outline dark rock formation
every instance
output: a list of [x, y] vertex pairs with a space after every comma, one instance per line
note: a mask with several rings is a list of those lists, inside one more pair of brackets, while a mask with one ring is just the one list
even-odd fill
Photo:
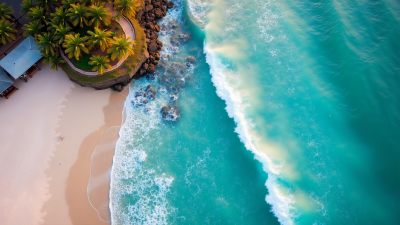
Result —
[[123, 90], [124, 87], [125, 86], [120, 83], [118, 83], [114, 85], [111, 87], [112, 90], [120, 92]]
[[175, 121], [179, 118], [180, 114], [179, 109], [175, 106], [171, 105], [167, 105], [163, 107], [162, 107], [161, 111], [161, 115], [164, 120], [169, 121]]
[[167, 0], [145, 0], [145, 5], [142, 12], [138, 13], [138, 19], [141, 25], [145, 30], [148, 51], [150, 55], [146, 61], [138, 71], [135, 77], [140, 77], [148, 73], [154, 73], [158, 64], [160, 57], [159, 51], [161, 50], [163, 45], [161, 41], [158, 40], [158, 32], [160, 32], [160, 27], [157, 23], [159, 19], [163, 18], [166, 14], [168, 9], [171, 9], [174, 5], [173, 3]]
[[178, 97], [178, 95], [176, 94], [171, 94], [169, 97], [170, 102], [173, 103], [177, 101]]
[[157, 90], [154, 86], [150, 85], [148, 85], [145, 89], [141, 89], [136, 92], [135, 93], [135, 97], [133, 101], [132, 99], [132, 104], [136, 107], [144, 106], [145, 105], [151, 101], [154, 100], [157, 94]]
[[190, 56], [186, 58], [186, 62], [191, 63], [192, 63], [192, 64], [196, 62], [196, 58], [194, 56]]
[[157, 89], [153, 86], [152, 85], [148, 85], [145, 90], [145, 97], [146, 97], [151, 100], [154, 100], [155, 98], [157, 93]]
[[173, 2], [168, 2], [167, 5], [168, 10], [169, 9], [173, 8], [174, 4]]
[[151, 55], [155, 55], [151, 53], [158, 51], [156, 50], [158, 50], [158, 46], [156, 41], [151, 41], [148, 46], [148, 51], [149, 51]]

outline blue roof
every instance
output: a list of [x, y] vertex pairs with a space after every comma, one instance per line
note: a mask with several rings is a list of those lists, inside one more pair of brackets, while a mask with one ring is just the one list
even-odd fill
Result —
[[0, 68], [0, 93], [1, 93], [11, 86], [13, 84], [13, 80], [10, 78], [8, 76], [4, 70]]
[[40, 50], [33, 37], [31, 35], [25, 39], [15, 48], [8, 54], [4, 58], [0, 60], [0, 66], [2, 67], [15, 79], [19, 78], [22, 75], [33, 65], [42, 58]]

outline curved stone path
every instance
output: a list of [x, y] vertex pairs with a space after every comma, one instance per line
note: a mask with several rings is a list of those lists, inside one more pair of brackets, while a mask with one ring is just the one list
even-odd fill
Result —
[[[133, 26], [129, 20], [123, 16], [122, 16], [115, 22], [118, 22], [122, 28], [127, 38], [130, 38], [133, 42], [136, 38], [135, 35], [135, 31]], [[80, 69], [75, 66], [64, 53], [61, 49], [61, 55], [67, 64], [74, 70], [82, 74], [89, 76], [96, 76], [101, 75], [97, 72], [91, 72]], [[110, 68], [104, 71], [104, 73], [106, 73], [114, 70], [121, 66], [124, 61], [129, 57], [127, 56], [122, 59], [116, 64]]]

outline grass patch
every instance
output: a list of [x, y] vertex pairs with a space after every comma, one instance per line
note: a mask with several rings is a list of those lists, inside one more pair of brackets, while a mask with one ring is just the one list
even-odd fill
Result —
[[92, 67], [93, 66], [89, 65], [89, 61], [91, 56], [90, 52], [89, 54], [83, 53], [85, 54], [82, 54], [79, 60], [74, 59], [70, 59], [74, 66], [82, 70], [87, 71], [92, 71]]

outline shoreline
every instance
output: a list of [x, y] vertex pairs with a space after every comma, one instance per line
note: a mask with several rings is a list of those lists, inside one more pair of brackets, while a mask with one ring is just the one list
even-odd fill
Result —
[[[26, 83], [18, 81], [16, 86], [21, 88], [1, 104], [10, 108], [0, 113], [0, 121], [4, 124], [9, 121], [19, 125], [11, 128], [11, 133], [0, 131], [0, 141], [7, 140], [6, 145], [0, 152], [5, 157], [0, 160], [0, 173], [4, 179], [0, 183], [0, 194], [7, 197], [0, 200], [0, 219], [3, 225], [25, 224], [50, 225], [88, 224], [95, 225], [111, 224], [111, 218], [109, 205], [110, 177], [113, 158], [120, 127], [123, 123], [124, 103], [129, 91], [125, 89], [120, 92], [115, 92], [110, 89], [95, 91], [91, 88], [83, 87], [69, 80], [67, 75], [61, 68], [57, 71], [51, 70], [49, 66], [41, 63], [42, 70], [37, 72], [33, 78]], [[163, 44], [158, 38], [159, 27], [158, 21], [166, 15], [168, 9], [173, 8], [173, 3], [166, 0], [144, 0], [145, 8], [141, 14], [140, 23], [146, 34], [149, 57], [142, 65], [133, 78], [137, 79], [146, 74], [150, 75], [154, 73], [160, 59], [160, 51]], [[24, 117], [25, 107], [38, 112], [30, 112]], [[21, 131], [24, 133], [17, 138], [16, 133]], [[13, 171], [10, 175], [5, 175], [9, 170]], [[27, 160], [31, 164], [26, 166]], [[18, 146], [14, 144], [19, 141]]]
[[[120, 92], [114, 92], [105, 89], [107, 101], [101, 108], [92, 109], [93, 113], [97, 110], [100, 115], [98, 123], [93, 123], [91, 127], [96, 128], [85, 135], [80, 134], [80, 141], [75, 143], [64, 143], [59, 146], [52, 165], [49, 169], [50, 173], [64, 157], [69, 148], [77, 149], [77, 156], [75, 160], [69, 162], [72, 164], [65, 179], [65, 188], [59, 188], [53, 181], [53, 191], [59, 193], [63, 192], [65, 200], [55, 198], [48, 201], [44, 207], [46, 211], [50, 211], [53, 204], [62, 201], [66, 204], [69, 218], [73, 224], [109, 224], [109, 220], [108, 209], [105, 216], [98, 212], [105, 204], [108, 208], [109, 172], [111, 169], [113, 155], [116, 142], [118, 138], [118, 134], [122, 119], [123, 104], [127, 94], [127, 90]], [[61, 124], [60, 132], [69, 133], [74, 132], [74, 128], [68, 120], [76, 117], [75, 106], [71, 106], [71, 111], [68, 112], [68, 105], [66, 109], [64, 124]], [[98, 162], [92, 160], [93, 156], [101, 145], [104, 145], [104, 141], [109, 141], [106, 144], [113, 146], [108, 151], [109, 154], [104, 157]], [[106, 175], [104, 179], [97, 185], [96, 189], [90, 192], [88, 190], [89, 181], [93, 175], [97, 176], [100, 175]], [[48, 225], [53, 224], [59, 220], [57, 213], [53, 213], [45, 219]], [[82, 90], [90, 97], [96, 97], [99, 93], [87, 88], [75, 87]], [[83, 93], [76, 93], [71, 98], [81, 99]], [[114, 132], [105, 137], [105, 134], [110, 133], [110, 130]], [[63, 142], [68, 142], [66, 135]], [[93, 161], [97, 166], [93, 169]], [[54, 172], [51, 176], [57, 176]]]

